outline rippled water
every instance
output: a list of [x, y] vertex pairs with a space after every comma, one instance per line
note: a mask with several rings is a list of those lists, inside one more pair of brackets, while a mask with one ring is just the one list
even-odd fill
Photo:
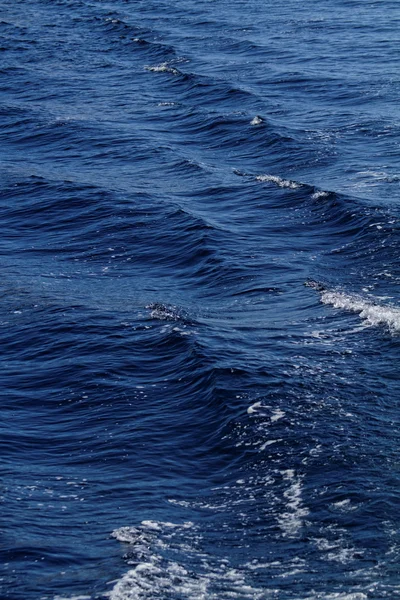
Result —
[[400, 596], [399, 466], [399, 256], [400, 143], [399, 78], [400, 7], [397, 0], [287, 0], [196, 0], [2, 0], [0, 13], [1, 257], [0, 341], [2, 350], [1, 455], [1, 597], [10, 600], [231, 600], [378, 600]]

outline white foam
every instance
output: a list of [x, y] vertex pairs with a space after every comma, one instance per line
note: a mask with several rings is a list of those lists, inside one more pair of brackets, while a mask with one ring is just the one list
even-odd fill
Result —
[[[246, 410], [249, 415], [254, 414], [259, 414], [265, 417], [268, 416], [268, 412], [270, 411], [271, 407], [267, 405], [263, 405], [261, 401], [257, 401]], [[274, 423], [284, 417], [286, 413], [278, 408], [272, 411], [270, 418], [271, 423]]]
[[165, 522], [149, 520], [145, 520], [141, 522], [140, 527], [134, 527], [130, 526], [122, 527], [113, 531], [112, 536], [113, 537], [122, 542], [134, 544], [146, 539], [146, 535], [150, 532], [161, 532], [166, 530], [181, 529], [188, 529], [194, 526], [190, 521], [179, 524], [169, 522]]
[[170, 522], [164, 522], [148, 520], [144, 520], [141, 524], [144, 528], [158, 531], [162, 531], [164, 529], [173, 529], [180, 528], [187, 529], [193, 527], [193, 522], [186, 522], [179, 524], [174, 523]]
[[262, 407], [262, 403], [259, 401], [255, 403], [248, 408], [247, 411], [248, 414], [252, 414], [258, 412], [258, 409]]
[[[260, 600], [265, 597], [265, 591], [252, 586], [246, 579], [246, 570], [232, 568], [227, 558], [211, 560], [209, 556], [201, 551], [198, 546], [201, 537], [195, 535], [196, 527], [192, 529], [191, 538], [187, 530], [192, 528], [192, 524], [185, 523], [181, 526], [175, 524], [152, 521], [143, 521], [139, 527], [123, 527], [113, 532], [113, 536], [121, 541], [130, 543], [132, 556], [128, 560], [135, 566], [116, 582], [108, 597], [112, 600], [163, 600], [170, 597], [179, 597], [188, 600], [219, 600], [223, 599], [242, 600]], [[190, 569], [183, 564], [190, 557]], [[168, 549], [168, 559], [163, 553]]]
[[325, 560], [346, 564], [354, 560], [354, 555], [356, 552], [355, 548], [348, 545], [346, 541], [343, 537], [339, 537], [334, 540], [330, 540], [323, 538], [318, 538], [314, 540], [315, 545], [320, 551], [325, 553], [324, 556]]
[[119, 541], [129, 543], [136, 543], [145, 539], [143, 533], [138, 528], [126, 526], [128, 527], [122, 527], [118, 529], [113, 531], [111, 535]]
[[180, 319], [179, 313], [176, 307], [172, 306], [167, 306], [162, 304], [156, 303], [152, 303], [154, 304], [147, 305], [146, 308], [151, 310], [150, 316], [155, 319], [162, 320], [176, 321]]
[[288, 470], [281, 471], [281, 475], [283, 475], [284, 479], [293, 479], [295, 476], [295, 471], [292, 469], [286, 469]]
[[[349, 593], [343, 592], [345, 593], [337, 592], [339, 593], [334, 593], [326, 595], [322, 597], [321, 596], [322, 600], [367, 600], [368, 596], [365, 594], [361, 592]], [[320, 598], [320, 596], [317, 597]]]
[[180, 73], [178, 69], [172, 67], [165, 62], [158, 65], [150, 66], [152, 65], [145, 66], [145, 70], [152, 72], [158, 72], [156, 73], [165, 72], [177, 75]]
[[332, 504], [332, 507], [338, 510], [345, 511], [349, 511], [356, 510], [357, 506], [352, 504], [349, 498]]
[[259, 116], [257, 115], [251, 120], [250, 125], [255, 126], [262, 124], [265, 121]]
[[313, 193], [311, 197], [313, 200], [317, 200], [321, 199], [326, 198], [329, 196], [329, 192], [324, 191], [320, 190]]
[[282, 441], [282, 439], [272, 439], [267, 441], [260, 446], [260, 451], [266, 450], [265, 449], [265, 448], [276, 443], [280, 441]]
[[256, 180], [262, 182], [268, 182], [273, 183], [279, 187], [283, 188], [296, 189], [300, 188], [303, 184], [296, 182], [292, 180], [284, 179], [278, 176], [265, 174], [267, 175], [262, 175], [256, 176]]
[[356, 295], [352, 295], [337, 291], [323, 291], [321, 294], [321, 301], [325, 304], [329, 304], [337, 308], [348, 310], [352, 312], [358, 313], [364, 324], [373, 326], [382, 325], [388, 326], [392, 331], [400, 331], [400, 308], [388, 305], [380, 305]]
[[288, 537], [293, 538], [298, 536], [303, 525], [305, 516], [309, 515], [309, 509], [304, 506], [302, 496], [302, 484], [301, 477], [296, 475], [295, 471], [292, 468], [281, 472], [283, 476], [284, 480], [290, 481], [290, 484], [283, 494], [286, 501], [286, 510], [278, 516], [278, 523], [283, 532], [284, 537]]
[[91, 600], [91, 596], [85, 595], [79, 595], [75, 596], [67, 596], [69, 597], [61, 596], [56, 596], [55, 595], [54, 600]]
[[[164, 600], [171, 597], [179, 597], [188, 600], [219, 600], [223, 599], [244, 600], [260, 600], [265, 597], [265, 591], [246, 584], [244, 576], [239, 570], [229, 568], [222, 560], [217, 569], [202, 573], [189, 571], [177, 562], [171, 561], [160, 563], [159, 558], [155, 555], [150, 562], [143, 562], [125, 574], [116, 584], [109, 595], [110, 600]], [[202, 567], [211, 567], [204, 560]], [[212, 591], [215, 587], [219, 591]]]
[[313, 595], [309, 595], [305, 597], [303, 596], [300, 600], [367, 600], [368, 596], [361, 592], [353, 592], [349, 593], [345, 592], [338, 592], [334, 593], [330, 593], [326, 594], [322, 593], [313, 593]]
[[168, 499], [168, 502], [175, 505], [180, 506], [187, 508], [191, 506], [191, 503], [185, 500]]
[[279, 409], [275, 409], [272, 414], [270, 418], [272, 423], [273, 423], [279, 420], [284, 417], [286, 413], [283, 411]]

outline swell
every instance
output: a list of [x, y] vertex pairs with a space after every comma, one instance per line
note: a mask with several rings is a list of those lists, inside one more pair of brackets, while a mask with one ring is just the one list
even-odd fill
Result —
[[[141, 15], [141, 24], [99, 1], [42, 0], [48, 13], [31, 27], [40, 45], [22, 69], [6, 66], [6, 89], [16, 94], [5, 110], [2, 142], [14, 172], [4, 190], [1, 213], [3, 223], [0, 340], [7, 367], [1, 377], [4, 391], [1, 447], [7, 470], [6, 552], [16, 589], [29, 590], [23, 597], [101, 594], [111, 584], [111, 599], [182, 596], [188, 598], [341, 597], [383, 597], [374, 582], [388, 582], [387, 559], [396, 564], [395, 532], [396, 428], [387, 436], [388, 423], [396, 423], [396, 361], [397, 339], [379, 330], [397, 331], [399, 315], [392, 298], [379, 298], [385, 282], [393, 294], [398, 257], [398, 225], [394, 215], [357, 198], [304, 184], [300, 166], [330, 164], [332, 153], [285, 122], [285, 111], [273, 113], [277, 98], [286, 103], [286, 92], [312, 88], [314, 79], [292, 69], [276, 81], [259, 72], [276, 91], [275, 101], [255, 94], [249, 70], [241, 80], [222, 67], [182, 53], [185, 15], [192, 10], [194, 36], [220, 31], [226, 18], [212, 2], [200, 5], [215, 12], [215, 20], [196, 17], [199, 2], [175, 8], [170, 2], [123, 4]], [[242, 58], [259, 51], [249, 42], [221, 37], [215, 48]], [[130, 569], [116, 584], [107, 583], [120, 572], [123, 552]], [[379, 326], [374, 334], [365, 334], [358, 321]], [[271, 50], [277, 39], [259, 27]], [[60, 72], [54, 69], [53, 54], [61, 60]], [[38, 58], [37, 79], [29, 84]]]
[[[396, 213], [380, 206], [374, 206], [369, 203], [364, 202], [359, 198], [332, 191], [322, 190], [306, 183], [272, 174], [250, 175], [236, 170], [237, 175], [246, 179], [250, 182], [255, 181], [264, 185], [267, 194], [269, 189], [274, 189], [279, 192], [268, 196], [268, 203], [271, 208], [281, 208], [285, 210], [299, 209], [303, 212], [300, 218], [306, 219], [301, 224], [307, 228], [311, 228], [322, 235], [331, 235], [330, 239], [337, 237], [349, 242], [349, 246], [343, 249], [343, 253], [347, 252], [351, 253], [351, 245], [357, 246], [359, 252], [365, 246], [374, 247], [384, 246], [383, 241], [389, 239], [395, 242], [399, 224], [398, 217]], [[334, 248], [331, 254], [337, 254], [341, 250]]]
[[[34, 109], [16, 105], [7, 106], [1, 128], [1, 139], [15, 152], [19, 152], [20, 148], [30, 148], [33, 152], [32, 158], [37, 160], [43, 154], [57, 160], [64, 159], [76, 164], [78, 154], [84, 157], [84, 164], [90, 168], [90, 162], [118, 161], [117, 169], [124, 163], [130, 164], [134, 159], [139, 167], [147, 160], [169, 161], [187, 159], [188, 149], [192, 149], [207, 162], [215, 160], [215, 153], [226, 157], [226, 151], [230, 149], [230, 158], [226, 167], [249, 163], [254, 168], [257, 163], [265, 163], [265, 159], [276, 168], [286, 163], [288, 155], [300, 165], [310, 156], [310, 149], [281, 128], [259, 117], [260, 125], [254, 126], [251, 113], [224, 114], [206, 111], [203, 100], [201, 107], [186, 106], [180, 97], [180, 104], [159, 105], [156, 110], [146, 109], [148, 116], [145, 135], [138, 131], [141, 121], [129, 121], [130, 108], [123, 120], [115, 121], [117, 114], [95, 115], [91, 119], [85, 114], [59, 114], [41, 114]], [[210, 102], [214, 92], [207, 83], [205, 91]], [[160, 136], [166, 142], [160, 147]], [[158, 136], [158, 149], [155, 141]]]
[[[208, 478], [210, 469], [216, 473], [224, 469], [234, 450], [228, 446], [221, 448], [221, 434], [232, 419], [228, 394], [218, 386], [218, 370], [197, 341], [198, 323], [177, 307], [159, 302], [110, 311], [107, 317], [103, 311], [68, 305], [72, 298], [67, 296], [51, 306], [26, 309], [10, 322], [8, 333], [1, 333], [1, 344], [8, 358], [8, 372], [2, 378], [2, 384], [10, 393], [3, 407], [5, 412], [12, 411], [17, 400], [19, 404], [18, 417], [4, 426], [1, 445], [5, 462], [20, 460], [29, 453], [32, 460], [57, 466], [66, 454], [70, 465], [90, 465], [119, 464], [119, 469], [128, 470], [138, 447], [142, 449], [135, 460], [135, 473], [144, 481], [163, 480], [172, 476], [191, 479], [196, 471], [196, 478]], [[78, 424], [83, 436], [76, 437]], [[35, 415], [35, 423], [29, 417], [33, 410]], [[40, 319], [40, 331], [35, 323]]]
[[[290, 224], [285, 229], [293, 234], [293, 242], [298, 245], [303, 236], [318, 259], [311, 271], [316, 282], [309, 286], [320, 291], [322, 303], [331, 305], [335, 308], [359, 314], [364, 324], [384, 327], [393, 332], [399, 332], [399, 308], [393, 292], [400, 284], [400, 274], [398, 267], [400, 255], [399, 236], [399, 217], [394, 211], [364, 203], [358, 198], [354, 198], [341, 194], [317, 189], [301, 182], [274, 175], [258, 175], [253, 177], [237, 172], [241, 176], [260, 183], [267, 189], [276, 188], [280, 192], [269, 196], [265, 205], [269, 209], [279, 209], [286, 212], [286, 218]], [[287, 218], [294, 210], [298, 217], [293, 220]]]
[[[319, 150], [278, 127], [265, 117], [255, 119], [254, 115], [269, 109], [253, 92], [234, 86], [227, 80], [186, 71], [186, 61], [170, 46], [142, 38], [132, 37], [147, 43], [133, 42], [133, 50], [148, 53], [143, 59], [140, 76], [147, 87], [155, 85], [146, 78], [157, 76], [160, 80], [158, 87], [163, 93], [172, 94], [175, 101], [183, 105], [181, 111], [175, 111], [172, 121], [169, 114], [151, 116], [150, 121], [155, 131], [160, 132], [160, 124], [176, 144], [207, 148], [205, 155], [214, 161], [215, 151], [226, 158], [226, 149], [230, 150], [229, 165], [264, 163], [266, 158], [274, 166], [286, 164], [289, 158], [292, 164], [300, 166], [321, 158]], [[89, 160], [119, 159], [128, 161], [139, 155], [138, 151], [132, 153], [132, 145], [139, 146], [141, 153], [153, 157], [155, 149], [146, 148], [142, 138], [138, 140], [131, 127], [122, 127], [114, 122], [104, 123], [98, 114], [96, 123], [83, 120], [74, 121], [59, 119], [54, 123], [44, 123], [38, 126], [37, 115], [29, 115], [24, 119], [11, 121], [4, 135], [12, 134], [11, 145], [25, 145], [51, 153], [58, 158], [75, 159], [77, 152], [84, 152]], [[88, 28], [98, 24], [106, 39], [111, 35], [117, 48], [131, 35], [136, 37], [138, 29], [115, 14], [110, 16], [94, 17], [77, 24], [82, 28], [82, 35]], [[89, 65], [90, 81], [84, 81], [82, 72], [69, 82], [65, 93], [89, 95], [98, 75], [94, 66], [88, 63], [90, 56], [84, 56], [82, 62]], [[43, 88], [59, 89], [59, 81], [44, 73]], [[126, 101], [122, 98], [114, 115], [120, 119], [120, 108], [124, 108], [129, 116], [130, 112]], [[24, 92], [23, 98], [29, 94], [30, 99], [38, 100], [39, 87]], [[124, 64], [121, 74], [123, 80], [131, 77], [132, 67]], [[114, 56], [116, 49], [104, 47], [103, 51]], [[148, 61], [160, 58], [162, 62], [155, 64]], [[28, 71], [22, 74], [24, 80], [30, 78]], [[137, 73], [140, 68], [135, 63], [134, 69]], [[109, 82], [115, 88], [118, 84], [114, 81]], [[155, 44], [157, 57], [152, 54]], [[103, 41], [96, 39], [96, 43], [101, 45]], [[108, 106], [109, 118], [113, 116]], [[232, 110], [235, 105], [238, 110]], [[239, 110], [243, 105], [245, 110]]]
[[244, 268], [220, 251], [223, 240], [229, 238], [228, 232], [222, 227], [181, 204], [143, 192], [132, 193], [124, 198], [110, 190], [66, 181], [49, 181], [39, 177], [31, 177], [24, 181], [19, 179], [4, 190], [1, 214], [5, 227], [6, 235], [3, 241], [4, 256], [11, 251], [17, 256], [34, 258], [48, 255], [61, 263], [48, 266], [44, 261], [41, 278], [50, 267], [57, 273], [65, 268], [60, 265], [66, 262], [71, 264], [67, 271], [74, 277], [74, 268], [90, 267], [98, 276], [105, 277], [133, 276], [146, 277], [178, 278], [182, 287], [220, 293], [220, 284], [241, 285], [245, 274]]

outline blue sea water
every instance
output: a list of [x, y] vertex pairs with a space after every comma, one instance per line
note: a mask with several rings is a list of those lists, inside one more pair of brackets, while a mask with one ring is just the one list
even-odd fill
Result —
[[400, 429], [399, 425], [400, 271], [400, 3], [396, 0], [86, 0], [0, 0], [1, 271], [0, 302], [1, 393], [0, 598], [10, 600], [376, 600], [400, 597]]

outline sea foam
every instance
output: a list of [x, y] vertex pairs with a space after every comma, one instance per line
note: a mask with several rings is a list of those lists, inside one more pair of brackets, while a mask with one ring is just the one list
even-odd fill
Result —
[[279, 187], [283, 188], [294, 189], [298, 189], [304, 185], [300, 183], [292, 180], [282, 178], [278, 176], [266, 174], [264, 175], [260, 175], [256, 176], [256, 180], [262, 182], [269, 182], [274, 184]]
[[335, 308], [347, 310], [358, 314], [365, 324], [372, 326], [383, 325], [388, 327], [393, 331], [400, 331], [400, 308], [394, 306], [378, 304], [374, 301], [354, 294], [349, 294], [339, 291], [331, 290], [333, 291], [324, 290], [321, 294], [321, 300], [323, 304], [331, 305]]

